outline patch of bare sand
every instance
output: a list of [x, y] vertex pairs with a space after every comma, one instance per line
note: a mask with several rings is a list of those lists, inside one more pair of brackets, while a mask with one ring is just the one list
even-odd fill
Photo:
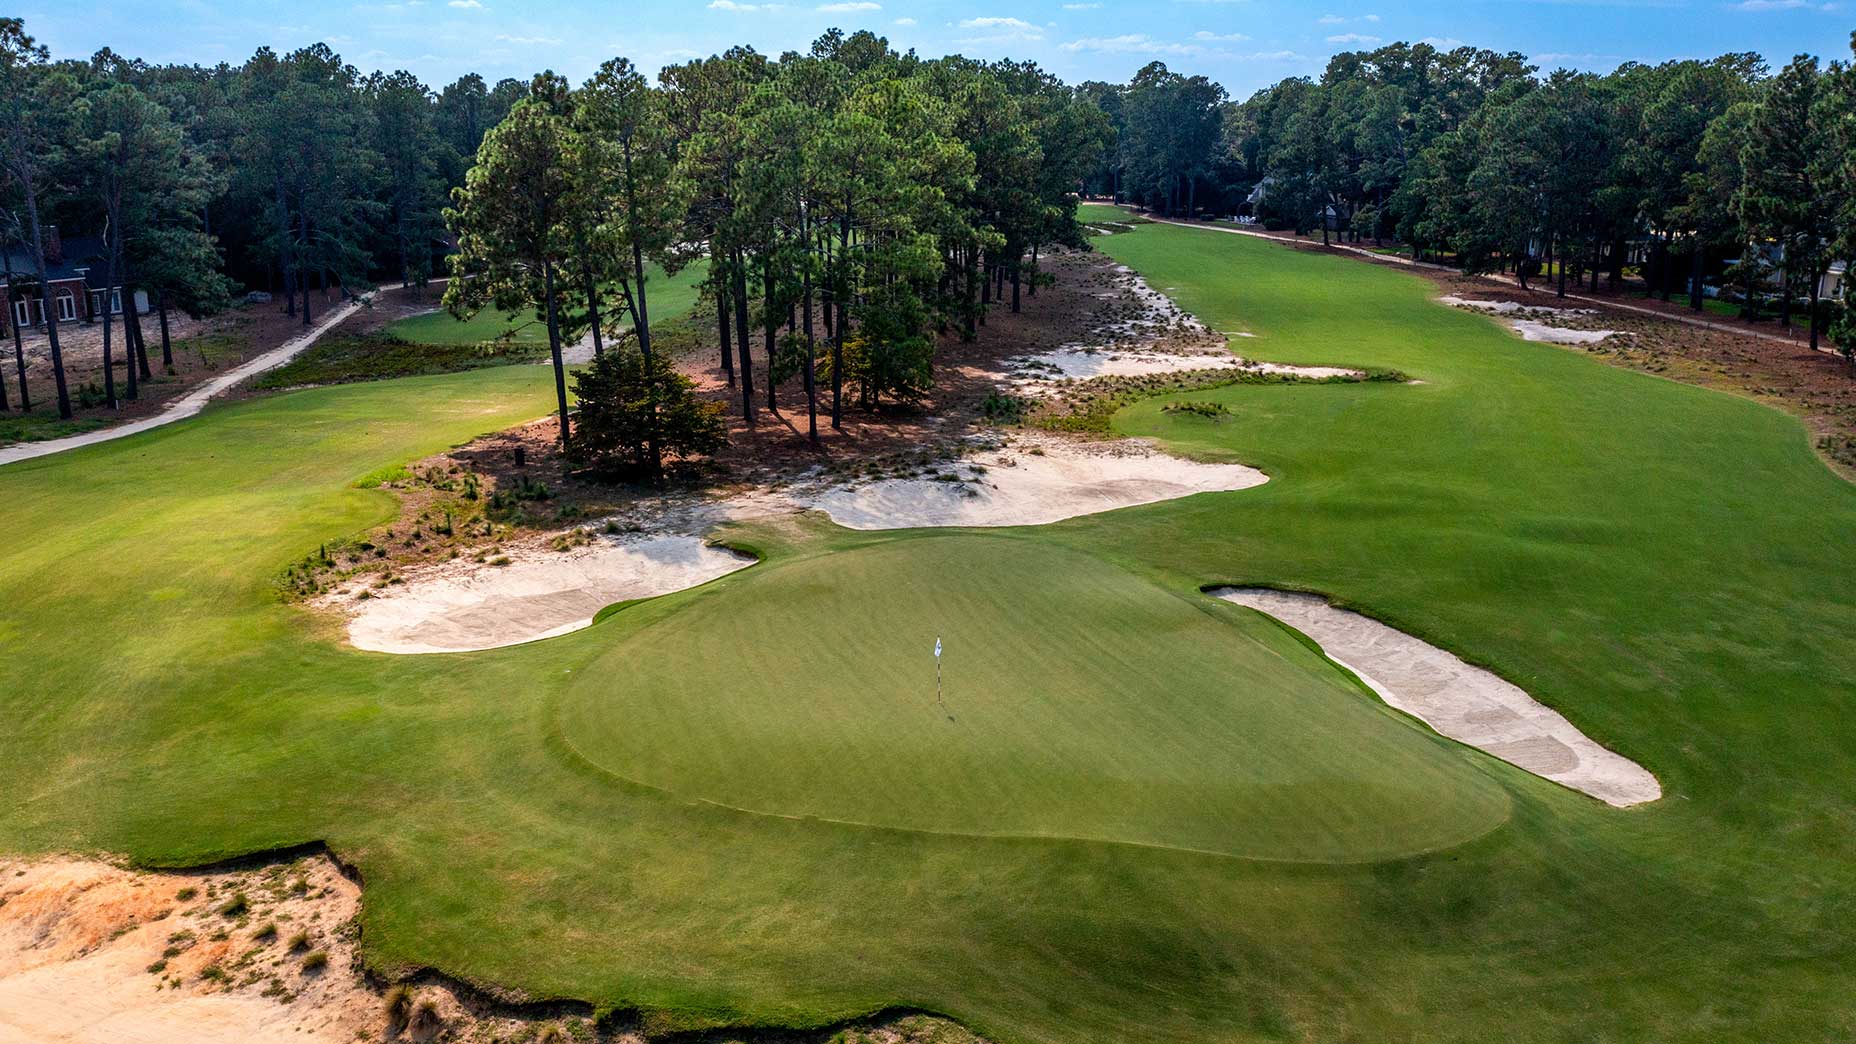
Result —
[[1390, 706], [1421, 719], [1441, 735], [1482, 750], [1530, 772], [1621, 808], [1660, 799], [1658, 780], [1638, 764], [1597, 744], [1555, 711], [1539, 703], [1520, 688], [1445, 651], [1363, 615], [1335, 607], [1318, 595], [1249, 588], [1218, 588], [1209, 594], [1266, 613], [1311, 637], [1331, 660], [1355, 674]]
[[[356, 1044], [360, 1042], [466, 1041], [497, 1044], [551, 1040], [643, 1044], [648, 1036], [621, 1018], [596, 1024], [586, 1004], [511, 1006], [428, 973], [413, 972], [404, 984], [390, 986], [364, 975], [357, 923], [361, 890], [323, 853], [232, 870], [140, 872], [83, 859], [0, 860], [0, 1044]], [[986, 1044], [956, 1023], [935, 1016], [891, 1013], [805, 1034], [755, 1030], [728, 1036], [745, 1044], [826, 1040], [857, 1044]]]
[[1453, 307], [1506, 317], [1511, 327], [1527, 341], [1566, 345], [1587, 345], [1601, 342], [1618, 335], [1619, 331], [1608, 329], [1586, 329], [1567, 325], [1568, 321], [1583, 321], [1598, 314], [1596, 309], [1555, 307], [1506, 300], [1469, 299], [1451, 293], [1438, 298], [1439, 302]]
[[933, 527], [993, 527], [1047, 524], [1079, 516], [1206, 493], [1241, 490], [1264, 484], [1268, 477], [1254, 468], [1233, 464], [1210, 464], [1172, 457], [1141, 441], [1090, 442], [1046, 436], [1021, 436], [998, 449], [975, 453], [920, 475], [835, 487], [809, 498], [809, 503], [846, 528], [869, 530]]
[[350, 590], [324, 597], [323, 602], [349, 610], [348, 639], [356, 648], [391, 653], [441, 653], [497, 648], [567, 633], [590, 625], [596, 613], [609, 604], [681, 591], [754, 564], [751, 557], [706, 543], [698, 533], [658, 532], [592, 536], [589, 544], [559, 552], [545, 547], [514, 547], [482, 563], [462, 559], [416, 567], [403, 574], [400, 583], [367, 591], [365, 600]]

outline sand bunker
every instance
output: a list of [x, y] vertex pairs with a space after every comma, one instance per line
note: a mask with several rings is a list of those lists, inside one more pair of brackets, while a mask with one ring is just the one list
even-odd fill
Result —
[[1494, 301], [1467, 299], [1454, 295], [1446, 295], [1437, 299], [1445, 305], [1509, 317], [1510, 326], [1527, 341], [1569, 345], [1583, 345], [1597, 343], [1618, 333], [1611, 330], [1584, 330], [1552, 325], [1545, 320], [1569, 317], [1585, 317], [1597, 314], [1596, 310], [1583, 308], [1560, 308], [1510, 301]]
[[1659, 799], [1662, 792], [1656, 779], [1641, 766], [1593, 742], [1559, 714], [1533, 700], [1527, 693], [1488, 671], [1471, 666], [1454, 655], [1362, 615], [1334, 607], [1318, 595], [1245, 588], [1219, 588], [1209, 594], [1267, 613], [1311, 637], [1333, 661], [1353, 672], [1391, 706], [1423, 720], [1442, 735], [1477, 748], [1535, 774], [1622, 808]]
[[931, 527], [991, 527], [1048, 524], [1073, 517], [1203, 493], [1241, 490], [1266, 483], [1268, 477], [1256, 469], [1234, 464], [1208, 464], [1171, 457], [1142, 442], [1086, 443], [1052, 438], [1022, 439], [1006, 447], [952, 462], [927, 476], [887, 479], [850, 487], [837, 487], [805, 500], [847, 529], [874, 530]]
[[1128, 350], [1069, 347], [1007, 361], [1016, 392], [1035, 394], [1051, 394], [1062, 382], [1103, 377], [1138, 376], [1221, 369], [1320, 379], [1364, 376], [1361, 371], [1341, 367], [1302, 366], [1250, 361], [1224, 351], [1208, 352], [1169, 352], [1154, 350]]
[[1580, 345], [1600, 342], [1618, 333], [1611, 330], [1583, 330], [1551, 326], [1537, 321], [1514, 319], [1509, 323], [1525, 340], [1566, 345]]
[[600, 609], [617, 602], [656, 596], [693, 587], [753, 564], [754, 558], [709, 545], [694, 533], [658, 533], [595, 537], [592, 545], [563, 552], [539, 549], [509, 552], [506, 564], [453, 561], [408, 572], [401, 583], [371, 592], [365, 601], [342, 595], [332, 599], [352, 608], [348, 639], [357, 648], [392, 653], [458, 652], [495, 648], [562, 634], [588, 626]]

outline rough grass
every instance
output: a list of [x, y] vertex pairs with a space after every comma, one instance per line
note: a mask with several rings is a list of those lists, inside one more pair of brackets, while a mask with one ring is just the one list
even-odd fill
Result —
[[547, 356], [545, 338], [541, 344], [523, 340], [500, 340], [460, 343], [416, 343], [393, 336], [373, 335], [328, 335], [286, 364], [263, 373], [253, 381], [253, 388], [264, 390], [365, 381], [451, 372], [493, 366], [540, 361]]
[[[1233, 385], [1175, 397], [1224, 404], [1234, 415], [1213, 426], [1145, 400], [1115, 417], [1117, 428], [1269, 470], [1270, 484], [1027, 530], [979, 535], [850, 534], [814, 523], [736, 531], [766, 562], [695, 591], [641, 603], [564, 638], [479, 655], [398, 658], [345, 651], [331, 629], [279, 601], [269, 580], [287, 563], [392, 516], [389, 493], [354, 488], [355, 479], [548, 410], [547, 368], [509, 367], [296, 392], [222, 407], [149, 434], [0, 469], [0, 647], [32, 652], [0, 659], [0, 850], [117, 852], [146, 863], [196, 862], [324, 838], [368, 881], [362, 937], [370, 960], [645, 1012], [654, 1030], [727, 1022], [813, 1026], [892, 1005], [950, 1013], [995, 1041], [1816, 1040], [1856, 1036], [1850, 920], [1856, 909], [1855, 545], [1856, 493], [1821, 465], [1796, 420], [1746, 401], [1606, 366], [1429, 302], [1426, 282], [1390, 270], [1211, 231], [1149, 224], [1099, 242], [1216, 327], [1254, 330], [1245, 355], [1402, 370], [1426, 384]], [[1222, 581], [1321, 589], [1500, 671], [1660, 777], [1665, 800], [1621, 813], [1442, 740], [1429, 740], [1427, 799], [1474, 806], [1492, 785], [1509, 807], [1505, 824], [1446, 850], [1356, 862], [1278, 862], [1136, 844], [894, 829], [909, 811], [952, 817], [1001, 808], [1076, 834], [1095, 796], [1159, 777], [1158, 751], [1173, 743], [1179, 784], [1212, 784], [1136, 825], [1157, 832], [1203, 823], [1254, 764], [1207, 701], [1223, 698], [1238, 719], [1280, 694], [1267, 725], [1302, 755], [1254, 793], [1223, 839], [1250, 853], [1272, 838], [1307, 845], [1310, 810], [1373, 809], [1375, 768], [1348, 759], [1369, 699], [1342, 713], [1340, 677], [1271, 623], [1196, 593]], [[1025, 666], [1004, 662], [1012, 687], [974, 683], [948, 702], [991, 700], [998, 735], [939, 745], [925, 732], [883, 738], [857, 693], [879, 696], [926, 666], [916, 629], [968, 610], [991, 627], [959, 638], [1049, 655], [1073, 638], [1064, 594], [1103, 644], [1046, 673], [1085, 688], [1078, 709], [1130, 715], [1127, 762], [1106, 756], [1101, 725], [1032, 705]], [[669, 765], [621, 736], [583, 758], [561, 725], [600, 710], [589, 694], [644, 709], [646, 679], [673, 698], [648, 733], [671, 749], [766, 770], [777, 816], [715, 805], [747, 784], [730, 764]], [[1058, 804], [988, 758], [1047, 755], [1021, 708], [1100, 761], [1061, 766], [1076, 803]], [[846, 722], [839, 734], [791, 739], [818, 782], [729, 736], [761, 742], [815, 720]], [[859, 799], [859, 777], [899, 815], [891, 824], [855, 827], [813, 818]], [[688, 712], [684, 678], [650, 651], [702, 672], [715, 719]], [[921, 770], [916, 795], [882, 759]], [[669, 638], [681, 628], [701, 646], [700, 664]]]

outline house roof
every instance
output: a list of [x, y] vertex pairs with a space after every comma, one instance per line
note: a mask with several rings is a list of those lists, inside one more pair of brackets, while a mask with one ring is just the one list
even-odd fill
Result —
[[[101, 236], [64, 236], [62, 242], [63, 256], [59, 264], [47, 264], [47, 277], [54, 281], [80, 278], [78, 269], [87, 269], [86, 284], [96, 289], [107, 286], [109, 264], [105, 258], [104, 244]], [[29, 246], [14, 245], [6, 248], [3, 258], [15, 276], [36, 276], [36, 266]]]

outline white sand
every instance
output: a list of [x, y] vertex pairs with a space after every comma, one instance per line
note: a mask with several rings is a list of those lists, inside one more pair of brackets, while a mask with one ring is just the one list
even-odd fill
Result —
[[1477, 748], [1535, 774], [1622, 808], [1659, 799], [1662, 792], [1656, 779], [1641, 766], [1595, 743], [1559, 714], [1535, 701], [1524, 691], [1488, 671], [1470, 665], [1451, 654], [1365, 616], [1334, 607], [1320, 596], [1260, 589], [1222, 588], [1209, 593], [1269, 614], [1312, 638], [1330, 659], [1355, 674], [1391, 706], [1423, 720], [1442, 735]]
[[1245, 370], [1258, 373], [1290, 375], [1316, 379], [1363, 376], [1361, 371], [1342, 367], [1300, 366], [1247, 360], [1227, 352], [1175, 352], [1067, 347], [1048, 352], [1008, 360], [1017, 391], [1033, 394], [1051, 394], [1062, 382], [1112, 376], [1141, 376], [1218, 369]]
[[1439, 298], [1440, 303], [1456, 307], [1509, 317], [1510, 326], [1527, 341], [1568, 345], [1596, 344], [1618, 333], [1612, 330], [1580, 330], [1551, 325], [1542, 320], [1567, 317], [1583, 317], [1597, 314], [1596, 310], [1585, 308], [1560, 308], [1510, 301], [1490, 301], [1465, 299], [1455, 295], [1446, 295]]
[[1000, 450], [981, 453], [940, 469], [938, 473], [957, 477], [957, 482], [926, 477], [888, 479], [852, 487], [838, 487], [807, 499], [844, 528], [871, 530], [929, 527], [991, 527], [1047, 524], [1083, 515], [1210, 492], [1241, 490], [1265, 483], [1268, 477], [1256, 469], [1234, 464], [1208, 464], [1171, 457], [1142, 442], [1087, 443], [1048, 437], [1021, 439]]
[[1456, 295], [1445, 295], [1437, 299], [1442, 303], [1456, 307], [1492, 313], [1505, 316], [1520, 313], [1537, 313], [1556, 316], [1584, 316], [1597, 314], [1595, 309], [1555, 307], [1511, 301], [1495, 301], [1466, 299]]
[[365, 600], [338, 599], [354, 613], [348, 625], [349, 642], [360, 649], [397, 653], [457, 652], [502, 647], [566, 633], [589, 626], [599, 610], [616, 602], [656, 596], [693, 587], [753, 564], [753, 558], [707, 544], [695, 534], [660, 533], [596, 538], [593, 545], [562, 552], [541, 549], [512, 551], [507, 566], [460, 560], [409, 570], [404, 584], [389, 586]]
[[1606, 330], [1584, 330], [1556, 327], [1530, 320], [1515, 319], [1510, 321], [1511, 326], [1526, 340], [1531, 341], [1567, 345], [1576, 345], [1596, 343], [1615, 335], [1618, 331]]

